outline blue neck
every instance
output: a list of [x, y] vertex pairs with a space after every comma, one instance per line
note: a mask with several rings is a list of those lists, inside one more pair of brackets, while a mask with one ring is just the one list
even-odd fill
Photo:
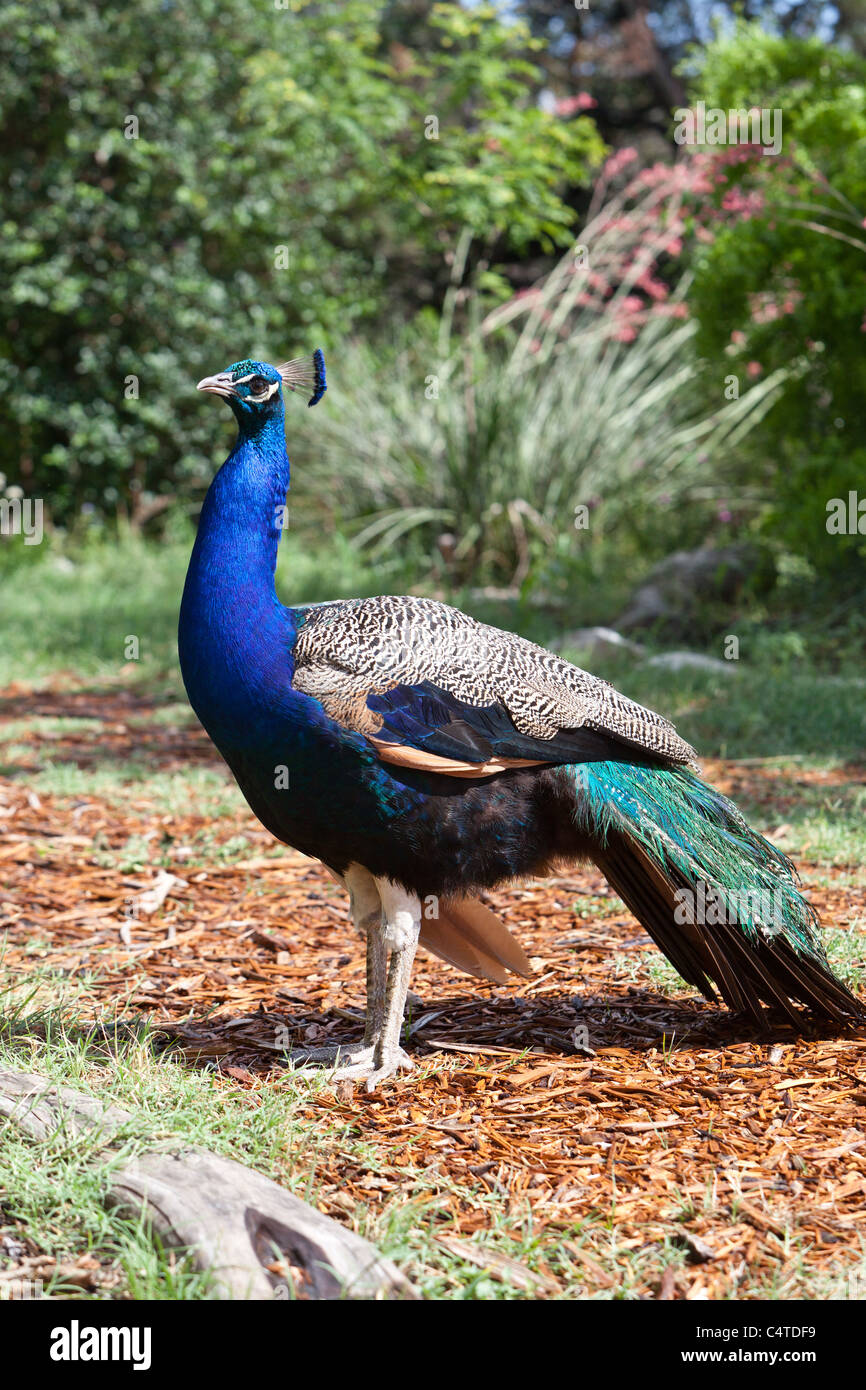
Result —
[[257, 429], [246, 428], [243, 420], [234, 448], [214, 479], [206, 497], [189, 566], [180, 613], [179, 648], [182, 669], [190, 700], [203, 723], [209, 728], [208, 712], [239, 718], [259, 692], [283, 690], [292, 677], [291, 651], [295, 627], [292, 614], [277, 599], [274, 577], [290, 470], [286, 447], [282, 404]]
[[187, 582], [195, 577], [201, 598], [210, 595], [229, 602], [234, 591], [233, 607], [247, 612], [277, 603], [274, 579], [286, 495], [290, 482], [290, 465], [286, 449], [282, 404], [255, 432], [241, 427], [235, 446], [215, 477], [204, 502]]

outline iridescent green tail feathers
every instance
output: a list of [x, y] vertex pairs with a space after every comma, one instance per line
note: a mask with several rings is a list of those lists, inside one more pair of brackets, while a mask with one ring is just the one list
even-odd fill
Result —
[[734, 805], [688, 769], [600, 761], [561, 769], [575, 783], [577, 824], [599, 847], [594, 856], [609, 882], [685, 980], [712, 1000], [718, 991], [730, 1008], [766, 1025], [765, 1004], [782, 1011], [799, 1030], [804, 1016], [797, 1005], [805, 1005], [817, 1021], [849, 1024], [865, 1021], [866, 1011], [831, 971], [817, 934], [817, 913], [801, 894], [793, 866], [784, 855], [750, 827]]

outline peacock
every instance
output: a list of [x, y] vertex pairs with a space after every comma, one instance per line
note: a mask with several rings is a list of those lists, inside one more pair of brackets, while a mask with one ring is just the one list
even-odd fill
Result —
[[748, 825], [734, 804], [700, 778], [694, 751], [668, 720], [623, 696], [617, 689], [538, 645], [425, 597], [385, 596], [286, 607], [277, 598], [274, 575], [291, 473], [285, 438], [284, 391], [301, 395], [313, 407], [327, 390], [323, 354], [275, 365], [247, 358], [198, 383], [198, 389], [226, 398], [238, 423], [237, 441], [207, 491], [183, 593], [179, 626], [179, 658], [190, 703], [258, 819], [276, 838], [321, 861], [348, 892], [353, 923], [366, 939], [367, 1008], [364, 1036], [357, 1046], [292, 1053], [293, 1066], [320, 1062], [370, 1088], [413, 1064], [401, 1045], [403, 1015], [416, 949], [420, 945], [471, 976], [499, 983], [532, 970], [522, 947], [480, 897], [485, 890], [581, 861], [594, 863], [683, 978], [703, 994], [764, 1027], [775, 1009], [802, 1033], [807, 1018], [845, 1028], [864, 1020], [864, 1009], [831, 970], [817, 935], [817, 914], [800, 893], [790, 860]]

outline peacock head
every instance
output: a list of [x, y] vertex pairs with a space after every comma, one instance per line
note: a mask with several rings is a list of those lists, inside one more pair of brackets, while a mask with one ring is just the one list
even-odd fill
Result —
[[271, 417], [279, 415], [283, 407], [282, 387], [307, 397], [309, 406], [315, 405], [326, 392], [324, 356], [319, 348], [311, 356], [293, 360], [276, 366], [249, 358], [235, 363], [224, 371], [199, 381], [197, 389], [223, 397], [228, 401], [243, 431], [248, 432], [257, 429]]

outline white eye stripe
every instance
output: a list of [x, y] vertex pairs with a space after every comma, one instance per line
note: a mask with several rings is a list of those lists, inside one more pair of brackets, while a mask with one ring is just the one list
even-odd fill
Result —
[[[281, 383], [279, 382], [268, 383], [266, 389], [256, 394], [251, 394], [249, 399], [257, 403], [262, 403], [270, 399], [279, 389]], [[248, 383], [261, 375], [260, 373], [254, 372], [233, 381], [233, 385], [236, 386]]]

